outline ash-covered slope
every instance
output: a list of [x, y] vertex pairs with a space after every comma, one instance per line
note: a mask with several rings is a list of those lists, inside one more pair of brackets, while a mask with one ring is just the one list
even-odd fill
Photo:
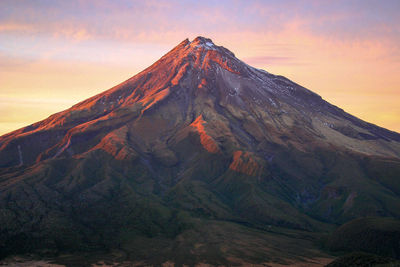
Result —
[[[141, 237], [165, 236], [171, 240], [194, 227], [193, 220], [231, 221], [262, 229], [272, 225], [317, 232], [329, 228], [325, 223], [341, 223], [360, 216], [377, 215], [400, 217], [400, 135], [357, 119], [325, 101], [319, 96], [285, 78], [249, 66], [235, 57], [233, 53], [205, 38], [199, 37], [192, 41], [185, 40], [150, 67], [121, 84], [42, 121], [0, 137], [0, 223], [3, 246], [10, 251], [21, 249], [20, 240], [28, 239], [26, 250], [42, 247], [55, 247], [69, 250], [73, 245], [109, 247], [121, 246]], [[205, 253], [193, 249], [191, 253], [207, 258]], [[222, 258], [230, 255], [221, 252]]]

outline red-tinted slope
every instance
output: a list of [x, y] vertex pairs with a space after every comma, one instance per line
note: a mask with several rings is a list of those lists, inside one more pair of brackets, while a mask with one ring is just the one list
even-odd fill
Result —
[[[154, 64], [139, 74], [111, 89], [82, 102], [65, 111], [56, 114], [42, 121], [0, 137], [0, 166], [13, 166], [21, 164], [30, 164], [46, 159], [61, 156], [71, 146], [80, 146], [72, 154], [90, 150], [95, 144], [89, 140], [98, 135], [101, 139], [107, 132], [138, 120], [147, 112], [155, 109], [170, 98], [176, 106], [166, 108], [172, 113], [177, 113], [175, 118], [167, 118], [172, 123], [184, 126], [193, 123], [196, 118], [202, 115], [208, 116], [208, 109], [229, 121], [223, 124], [232, 131], [231, 119], [243, 121], [244, 130], [251, 135], [246, 137], [241, 133], [224, 133], [233, 136], [229, 142], [235, 143], [239, 141], [235, 135], [242, 135], [248, 143], [249, 138], [266, 139], [283, 144], [287, 141], [276, 136], [288, 136], [298, 148], [306, 141], [326, 139], [336, 145], [341, 145], [365, 154], [398, 155], [400, 136], [357, 120], [325, 102], [316, 95], [281, 77], [272, 75], [248, 66], [239, 60], [227, 49], [214, 45], [210, 39], [199, 37], [193, 41], [185, 40]], [[397, 142], [392, 149], [383, 143], [392, 139]], [[366, 140], [370, 140], [369, 145], [362, 144]], [[301, 126], [300, 131], [296, 130], [297, 125]]]

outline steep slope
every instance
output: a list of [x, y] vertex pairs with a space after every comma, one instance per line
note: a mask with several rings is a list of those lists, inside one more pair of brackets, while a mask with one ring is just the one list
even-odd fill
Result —
[[199, 37], [192, 41], [185, 40], [150, 67], [121, 84], [42, 121], [0, 137], [0, 232], [4, 254], [38, 248], [70, 249], [80, 243], [80, 249], [117, 247], [143, 236], [150, 238], [161, 236], [172, 239], [196, 227], [195, 221], [213, 220], [238, 223], [254, 228], [268, 230], [271, 225], [304, 231], [322, 232], [330, 228], [329, 223], [342, 223], [361, 216], [387, 216], [400, 217], [400, 192], [398, 180], [400, 176], [400, 135], [357, 119], [325, 101], [319, 96], [285, 78], [246, 65], [225, 48], [214, 44], [210, 39]]

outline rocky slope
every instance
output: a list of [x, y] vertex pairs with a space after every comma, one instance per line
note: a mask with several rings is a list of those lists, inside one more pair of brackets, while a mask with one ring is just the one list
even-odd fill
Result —
[[[400, 135], [360, 120], [323, 100], [320, 96], [287, 79], [250, 66], [236, 58], [232, 52], [206, 38], [199, 37], [192, 41], [185, 40], [151, 66], [123, 83], [44, 120], [0, 137], [0, 250], [5, 254], [48, 248], [59, 250], [112, 248], [124, 246], [145, 238], [149, 244], [160, 237], [179, 242], [179, 237], [210, 222], [228, 222], [267, 232], [271, 227], [316, 233], [327, 231], [335, 225], [363, 216], [383, 216], [400, 217]], [[205, 250], [197, 250], [194, 239], [193, 249], [185, 252], [182, 259], [195, 257], [198, 261], [228, 262], [233, 248], [225, 252], [221, 246], [220, 256], [215, 258]], [[260, 261], [260, 257], [248, 258], [245, 247], [240, 255], [251, 261]], [[147, 258], [138, 252], [137, 258]], [[177, 256], [169, 253], [165, 258]]]

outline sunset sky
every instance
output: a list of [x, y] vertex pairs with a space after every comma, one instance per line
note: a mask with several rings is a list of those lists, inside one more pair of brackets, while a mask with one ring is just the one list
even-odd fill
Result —
[[187, 37], [191, 40], [200, 35], [211, 38], [215, 44], [227, 47], [240, 59], [253, 66], [264, 69], [272, 73], [283, 75], [317, 93], [329, 102], [362, 119], [400, 133], [400, 1], [339, 0], [303, 1], [158, 1], [98, 0], [94, 1], [16, 0], [0, 0], [0, 135], [35, 122], [115, 85], [134, 75], [155, 61]]

